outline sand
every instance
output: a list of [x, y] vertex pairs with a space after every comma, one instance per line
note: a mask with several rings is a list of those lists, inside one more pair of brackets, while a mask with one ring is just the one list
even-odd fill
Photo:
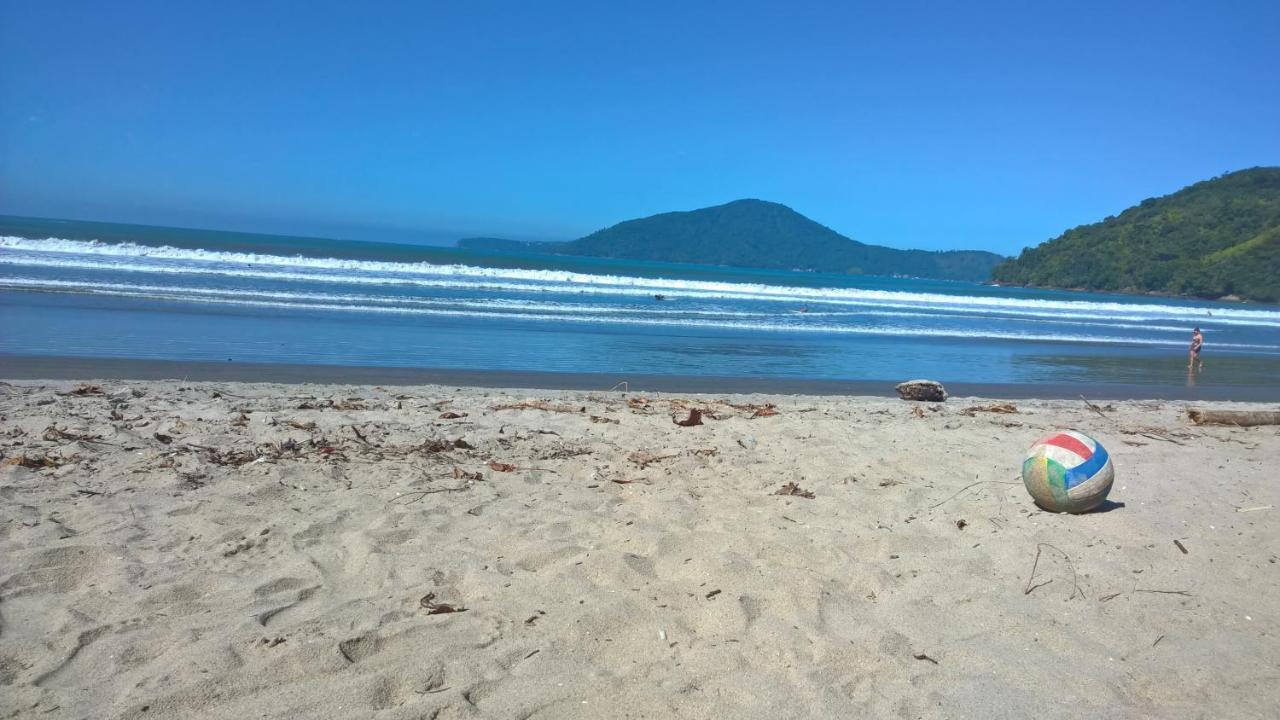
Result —
[[[990, 402], [956, 398], [937, 406], [880, 398], [773, 396], [708, 397], [603, 393], [225, 383], [109, 382], [78, 396], [75, 383], [26, 381], [0, 386], [0, 716], [49, 718], [456, 718], [674, 718], [889, 717], [922, 718], [1271, 718], [1280, 704], [1279, 428], [1205, 428], [1188, 425], [1183, 401], [1113, 402], [1097, 414], [1078, 401], [1017, 401], [1017, 414], [963, 411]], [[1016, 475], [1026, 445], [1058, 427], [1074, 427], [1100, 438], [1114, 457], [1118, 477], [1106, 511], [1080, 516], [1047, 514], [1033, 506]], [[701, 426], [676, 426], [691, 408], [709, 410]], [[814, 497], [773, 494], [791, 482]]]

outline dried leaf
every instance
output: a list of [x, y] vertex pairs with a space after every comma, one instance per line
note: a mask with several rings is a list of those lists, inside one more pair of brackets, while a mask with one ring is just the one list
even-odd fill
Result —
[[88, 384], [81, 384], [76, 388], [69, 391], [58, 393], [58, 395], [65, 396], [101, 396], [106, 394], [100, 386]]
[[462, 413], [451, 411], [441, 413], [443, 414], [439, 415], [439, 419], [457, 419], [467, 417], [467, 413]]
[[487, 464], [489, 468], [497, 472], [512, 472], [518, 469], [516, 465], [495, 461], [491, 461]]
[[774, 495], [791, 496], [797, 496], [812, 500], [815, 496], [813, 492], [804, 490], [793, 482], [789, 482], [781, 487], [779, 490], [775, 491]]
[[771, 403], [756, 407], [751, 417], [755, 418], [775, 416], [779, 414], [779, 413], [774, 404]]
[[619, 420], [606, 417], [592, 415], [590, 418], [593, 423], [620, 424]]

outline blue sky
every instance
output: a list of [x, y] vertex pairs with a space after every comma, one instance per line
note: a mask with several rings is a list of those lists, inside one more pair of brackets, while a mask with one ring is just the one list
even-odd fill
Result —
[[1280, 2], [1059, 4], [1046, 10], [1037, 3], [574, 3], [76, 2], [0, 0], [0, 213], [362, 238], [442, 240], [468, 235], [569, 239], [624, 219], [754, 197], [781, 202], [858, 240], [897, 247], [980, 248], [1011, 253], [1139, 202], [1229, 170], [1280, 163]]

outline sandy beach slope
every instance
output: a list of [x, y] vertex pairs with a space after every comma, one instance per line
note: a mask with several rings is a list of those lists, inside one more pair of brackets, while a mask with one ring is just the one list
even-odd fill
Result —
[[[982, 411], [987, 401], [956, 398], [936, 407], [880, 398], [757, 396], [724, 397], [228, 383], [106, 382], [77, 391], [77, 383], [22, 381], [0, 387], [0, 716], [48, 718], [712, 718], [869, 717], [942, 718], [1272, 718], [1280, 705], [1280, 485], [1280, 428], [1191, 427], [1182, 402], [1113, 402], [1096, 413], [1079, 401], [1016, 401], [1017, 413]], [[1098, 436], [1116, 460], [1117, 480], [1107, 511], [1074, 518], [1038, 511], [1016, 478], [1023, 451], [1033, 439], [1064, 426]], [[695, 408], [703, 411], [703, 425], [677, 426]], [[774, 494], [787, 482], [814, 496]]]

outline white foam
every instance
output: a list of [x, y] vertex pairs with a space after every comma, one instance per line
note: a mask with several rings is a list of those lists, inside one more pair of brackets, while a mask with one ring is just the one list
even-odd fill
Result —
[[[502, 311], [480, 309], [481, 303], [466, 305], [464, 301], [442, 301], [440, 307], [387, 304], [358, 304], [372, 297], [308, 293], [279, 293], [205, 288], [195, 295], [186, 288], [46, 280], [2, 279], [0, 286], [35, 287], [80, 292], [101, 293], [133, 298], [281, 309], [375, 313], [531, 321], [542, 321], [760, 331], [906, 337], [924, 337], [1158, 346], [1184, 346], [1183, 342], [1150, 338], [1038, 333], [1004, 332], [984, 329], [928, 328], [885, 325], [849, 326], [724, 319], [647, 317], [632, 315], [592, 315], [572, 311], [570, 306], [561, 306], [566, 312], [551, 312], [513, 305]], [[1215, 343], [1214, 348], [1280, 351], [1280, 346]], [[417, 302], [425, 304], [421, 298], [395, 298], [385, 296], [377, 299], [388, 303]], [[798, 320], [803, 314], [786, 316]]]
[[[532, 283], [538, 290], [556, 292], [578, 291], [608, 294], [678, 294], [684, 297], [713, 297], [782, 300], [792, 302], [843, 302], [963, 308], [971, 311], [1081, 313], [1173, 318], [1202, 322], [1215, 321], [1237, 324], [1280, 324], [1280, 311], [1146, 303], [1129, 303], [922, 293], [852, 288], [821, 288], [710, 281], [586, 274], [568, 271], [502, 268], [241, 253], [52, 238], [38, 240], [0, 236], [0, 248], [24, 253], [0, 256], [0, 263], [110, 269], [140, 272], [208, 273], [232, 276], [371, 284], [422, 284], [467, 281], [490, 288], [528, 291]], [[66, 256], [143, 260], [147, 263], [95, 262]], [[41, 259], [32, 255], [51, 255], [63, 257]]]

